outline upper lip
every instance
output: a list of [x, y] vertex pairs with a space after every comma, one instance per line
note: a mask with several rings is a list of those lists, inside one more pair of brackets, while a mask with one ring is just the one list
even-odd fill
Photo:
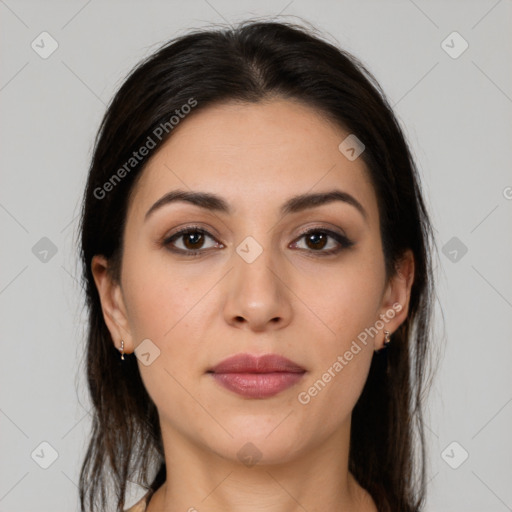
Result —
[[222, 361], [207, 372], [212, 373], [273, 373], [277, 372], [300, 373], [304, 373], [305, 369], [292, 361], [282, 356], [275, 354], [268, 354], [260, 356], [254, 356], [250, 354], [237, 354]]

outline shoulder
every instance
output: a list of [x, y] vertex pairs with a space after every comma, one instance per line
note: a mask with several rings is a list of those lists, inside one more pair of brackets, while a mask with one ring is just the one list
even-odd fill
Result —
[[149, 497], [150, 493], [148, 493], [145, 495], [137, 502], [131, 507], [130, 508], [125, 510], [125, 512], [145, 512], [147, 504], [147, 500]]

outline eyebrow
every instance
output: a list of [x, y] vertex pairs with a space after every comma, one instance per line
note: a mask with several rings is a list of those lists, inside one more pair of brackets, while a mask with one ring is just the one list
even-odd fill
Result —
[[[327, 192], [317, 193], [308, 193], [294, 196], [287, 200], [282, 206], [280, 210], [281, 215], [296, 213], [336, 201], [340, 201], [350, 205], [356, 208], [366, 221], [368, 221], [368, 214], [360, 202], [349, 193], [336, 189]], [[152, 205], [145, 215], [145, 221], [154, 212], [166, 205], [176, 202], [186, 202], [205, 209], [230, 215], [232, 210], [227, 201], [221, 197], [212, 193], [204, 192], [185, 191], [177, 189], [164, 195]]]

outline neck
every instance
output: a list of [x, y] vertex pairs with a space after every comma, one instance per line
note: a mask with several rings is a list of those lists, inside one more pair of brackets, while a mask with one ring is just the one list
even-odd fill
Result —
[[205, 509], [211, 512], [226, 512], [230, 511], [259, 512], [263, 509], [267, 512], [301, 512], [321, 509], [325, 511], [377, 512], [374, 502], [366, 491], [362, 489], [348, 470], [348, 453], [350, 425], [337, 433], [312, 450], [291, 455], [286, 461], [272, 462], [262, 452], [260, 461], [254, 465], [246, 465], [235, 457], [233, 459], [220, 456], [211, 450], [192, 442], [169, 428], [163, 428], [167, 480], [150, 501], [146, 512], [175, 512], [179, 511], [200, 512]]

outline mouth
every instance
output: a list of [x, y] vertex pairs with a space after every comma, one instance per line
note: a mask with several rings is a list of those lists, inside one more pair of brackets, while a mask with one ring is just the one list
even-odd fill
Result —
[[239, 354], [226, 359], [206, 372], [219, 384], [238, 395], [248, 398], [268, 398], [276, 395], [298, 383], [306, 372], [304, 368], [284, 357], [274, 354], [269, 354], [257, 357], [249, 354]]

